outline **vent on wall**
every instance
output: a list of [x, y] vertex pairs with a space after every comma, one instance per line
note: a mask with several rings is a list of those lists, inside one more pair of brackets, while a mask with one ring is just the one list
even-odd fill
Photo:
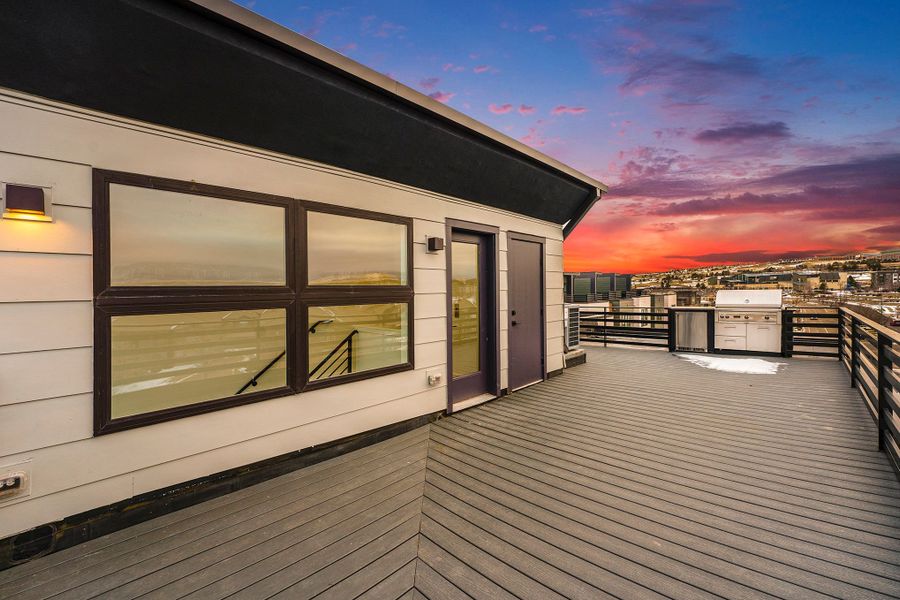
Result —
[[567, 351], [577, 349], [580, 344], [580, 307], [573, 305], [566, 305], [564, 315], [564, 326], [565, 330], [564, 334], [566, 349]]

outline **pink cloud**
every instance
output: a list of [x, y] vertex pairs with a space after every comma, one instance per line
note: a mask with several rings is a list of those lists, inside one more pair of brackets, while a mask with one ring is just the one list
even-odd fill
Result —
[[488, 65], [480, 65], [473, 68], [473, 71], [478, 74], [484, 73], [490, 71], [491, 67]]
[[541, 134], [536, 127], [531, 127], [525, 136], [521, 137], [520, 141], [532, 147], [541, 147], [546, 145], [546, 139]]
[[432, 78], [427, 78], [420, 81], [419, 83], [422, 88], [430, 90], [435, 88], [438, 83], [439, 83], [440, 79], [435, 77], [430, 77]]
[[450, 92], [436, 91], [428, 95], [429, 97], [439, 102], [443, 103], [447, 103], [457, 94]]
[[448, 72], [461, 72], [467, 69], [466, 67], [459, 65], [455, 65], [452, 63], [447, 63], [443, 65], [443, 71]]
[[495, 114], [505, 114], [510, 112], [514, 109], [512, 104], [495, 105], [497, 104], [489, 104], [489, 111]]
[[528, 31], [533, 33], [536, 32], [542, 32], [547, 30], [548, 26], [544, 24], [536, 24], [532, 26], [531, 26]]
[[551, 110], [551, 114], [554, 115], [570, 114], [575, 115], [579, 115], [585, 113], [588, 109], [584, 107], [580, 106], [572, 106], [560, 105]]
[[524, 115], [529, 115], [534, 113], [536, 109], [532, 106], [521, 104], [518, 109], [519, 114]]

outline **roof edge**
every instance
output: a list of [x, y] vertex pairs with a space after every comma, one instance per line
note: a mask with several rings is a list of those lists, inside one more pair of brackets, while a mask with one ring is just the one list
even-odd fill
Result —
[[196, 6], [221, 18], [264, 37], [308, 55], [338, 70], [342, 71], [413, 104], [421, 107], [444, 118], [507, 147], [514, 151], [604, 192], [609, 188], [603, 183], [480, 122], [417, 91], [312, 40], [229, 0], [182, 0], [187, 4]]

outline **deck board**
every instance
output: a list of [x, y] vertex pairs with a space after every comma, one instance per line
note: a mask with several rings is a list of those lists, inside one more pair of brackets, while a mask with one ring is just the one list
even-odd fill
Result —
[[591, 347], [586, 364], [500, 400], [474, 407], [415, 431], [109, 535], [0, 573], [1, 598], [305, 598], [336, 599], [601, 598], [900, 598], [900, 484], [884, 456], [875, 449], [876, 429], [838, 361], [785, 359], [778, 375], [745, 375], [709, 370], [663, 351]]

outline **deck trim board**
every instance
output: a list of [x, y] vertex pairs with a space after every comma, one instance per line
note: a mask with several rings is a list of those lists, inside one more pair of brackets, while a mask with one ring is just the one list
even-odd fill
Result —
[[23, 600], [54, 599], [286, 598], [442, 600], [540, 598], [631, 599], [900, 598], [900, 486], [885, 456], [875, 450], [876, 432], [857, 390], [850, 389], [838, 361], [778, 359], [786, 365], [773, 377], [732, 374], [696, 367], [663, 351], [586, 347], [588, 363], [566, 370], [562, 375], [378, 443], [86, 543], [0, 573], [1, 594]]

